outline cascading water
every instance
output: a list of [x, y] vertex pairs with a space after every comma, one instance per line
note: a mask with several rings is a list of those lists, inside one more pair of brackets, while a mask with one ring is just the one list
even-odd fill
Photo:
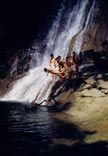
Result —
[[[54, 51], [52, 52], [56, 55], [60, 54], [63, 58], [65, 58], [67, 54], [71, 40], [74, 35], [81, 31], [82, 28], [85, 21], [83, 21], [83, 15], [87, 4], [89, 0], [83, 1], [78, 0], [78, 1], [72, 10], [70, 7], [65, 14], [66, 14], [64, 18], [63, 29], [60, 33], [59, 31], [61, 26], [62, 27], [60, 24], [60, 23], [61, 22], [63, 22], [59, 20], [60, 21], [58, 24], [59, 24], [57, 27], [58, 29], [56, 30], [57, 33], [57, 30], [58, 30], [58, 34], [56, 33], [53, 33], [53, 36], [51, 35], [53, 31], [55, 24], [56, 26], [56, 21], [54, 24], [52, 28], [49, 33], [48, 38], [49, 40], [48, 44], [46, 51], [47, 52], [49, 53], [49, 51]], [[51, 43], [49, 42], [54, 43], [52, 44], [50, 44]], [[51, 45], [49, 47], [49, 44]], [[53, 41], [52, 39], [53, 38]]]
[[[30, 69], [29, 75], [28, 75], [17, 81], [15, 83], [10, 91], [5, 95], [1, 99], [1, 100], [10, 101], [10, 100], [17, 101], [26, 101], [30, 102], [34, 99], [36, 98], [36, 103], [39, 103], [45, 99], [47, 99], [50, 93], [52, 87], [55, 83], [53, 82], [50, 74], [47, 76], [44, 72], [43, 70], [44, 68], [49, 66], [49, 62], [50, 54], [53, 53], [55, 57], [59, 55], [61, 55], [63, 59], [64, 58], [66, 57], [72, 37], [76, 34], [80, 32], [83, 27], [85, 20], [82, 19], [85, 17], [83, 17], [86, 7], [86, 6], [89, 1], [90, 0], [81, 0], [83, 1], [78, 0], [76, 4], [72, 7], [66, 8], [66, 1], [64, 1], [60, 8], [58, 12], [58, 14], [45, 40], [45, 41], [47, 45], [44, 53], [43, 54], [43, 63], [35, 68], [31, 70]], [[34, 56], [38, 56], [36, 51]]]
[[78, 54], [80, 52], [83, 39], [83, 36], [86, 29], [89, 23], [90, 20], [92, 23], [93, 17], [94, 10], [93, 12], [95, 5], [96, 1], [94, 0], [92, 3], [92, 5], [88, 13], [87, 19], [85, 23], [85, 26], [80, 33], [75, 43], [73, 50], [77, 52]]

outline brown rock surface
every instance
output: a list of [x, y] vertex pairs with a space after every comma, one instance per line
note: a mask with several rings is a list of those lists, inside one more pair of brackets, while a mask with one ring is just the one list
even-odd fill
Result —
[[[64, 114], [56, 115], [56, 117], [68, 123], [75, 123], [81, 129], [79, 130], [92, 131], [96, 132], [92, 134], [88, 136], [85, 140], [86, 143], [96, 142], [97, 141], [107, 141], [108, 139], [108, 132], [107, 134], [108, 128], [108, 118], [107, 113], [108, 115], [108, 92], [105, 93], [106, 87], [104, 87], [104, 85], [108, 83], [108, 78], [106, 77], [107, 73], [95, 70], [91, 71], [87, 69], [85, 72], [85, 70], [81, 72], [81, 74], [77, 79], [73, 78], [70, 80], [65, 81], [62, 87], [55, 98], [56, 98], [57, 104], [57, 108], [62, 111], [64, 112]], [[83, 96], [81, 95], [85, 92], [91, 95], [89, 96], [87, 95]], [[103, 85], [103, 90], [100, 90], [100, 84], [102, 87], [102, 83]]]

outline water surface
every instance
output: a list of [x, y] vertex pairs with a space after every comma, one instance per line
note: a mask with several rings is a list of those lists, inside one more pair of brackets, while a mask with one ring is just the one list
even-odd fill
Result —
[[0, 102], [0, 156], [4, 155], [9, 156], [29, 156], [33, 155], [40, 156], [59, 156], [57, 155], [65, 156], [69, 156], [73, 155], [76, 156], [84, 154], [82, 155], [94, 156], [92, 155], [102, 154], [102, 156], [107, 155], [108, 153], [106, 152], [108, 152], [103, 144], [96, 143], [94, 144], [86, 144], [85, 145], [84, 140], [89, 133], [90, 136], [90, 133], [85, 132], [81, 132], [79, 128], [74, 124], [70, 124], [59, 120], [59, 119], [55, 117], [56, 115], [60, 114], [60, 111], [53, 107], [43, 106], [30, 107], [20, 103], [18, 103], [12, 102], [14, 103], [6, 102]]

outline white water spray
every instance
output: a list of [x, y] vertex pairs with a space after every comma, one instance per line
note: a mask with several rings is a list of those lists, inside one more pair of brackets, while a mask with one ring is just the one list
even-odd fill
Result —
[[[67, 10], [67, 16], [65, 16], [65, 19], [63, 23], [63, 28], [61, 31], [61, 24], [63, 15], [65, 8], [64, 4], [62, 4], [60, 10], [59, 8], [58, 14], [49, 32], [45, 41], [47, 44], [46, 49], [43, 55], [43, 61], [42, 65], [39, 66], [31, 70], [30, 69], [29, 75], [26, 76], [21, 79], [16, 81], [13, 86], [11, 90], [3, 97], [2, 96], [1, 100], [10, 101], [10, 100], [15, 101], [26, 101], [30, 102], [37, 97], [36, 102], [37, 103], [39, 103], [45, 99], [47, 99], [50, 93], [51, 89], [54, 84], [54, 82], [52, 82], [52, 79], [50, 74], [47, 76], [45, 72], [42, 70], [46, 67], [48, 67], [49, 63], [50, 54], [53, 53], [55, 57], [59, 55], [61, 55], [63, 59], [64, 58], [66, 57], [69, 47], [72, 37], [79, 32], [82, 28], [83, 23], [84, 21], [82, 20], [86, 6], [86, 5], [88, 2], [88, 0], [82, 0], [81, 2], [78, 0], [78, 3], [74, 6], [72, 10]], [[34, 55], [37, 56], [39, 55]]]

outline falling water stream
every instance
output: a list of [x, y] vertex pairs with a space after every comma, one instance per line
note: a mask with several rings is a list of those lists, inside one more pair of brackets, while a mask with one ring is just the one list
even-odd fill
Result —
[[[28, 75], [15, 82], [10, 90], [1, 99], [1, 100], [10, 101], [15, 101], [30, 102], [38, 95], [36, 102], [36, 103], [40, 103], [42, 100], [47, 99], [50, 93], [51, 89], [54, 84], [54, 82], [52, 82], [52, 79], [50, 74], [47, 76], [45, 72], [43, 70], [44, 68], [49, 66], [50, 53], [51, 54], [52, 52], [56, 58], [59, 54], [63, 58], [65, 58], [68, 52], [71, 41], [74, 36], [82, 30], [83, 26], [86, 22], [84, 17], [84, 13], [86, 8], [89, 1], [90, 0], [78, 0], [73, 7], [70, 4], [67, 9], [66, 5], [66, 1], [63, 1], [56, 17], [53, 23], [45, 40], [46, 44], [46, 48], [43, 54], [43, 63], [35, 68], [30, 70]], [[76, 46], [76, 52], [80, 48]], [[88, 13], [88, 20], [90, 15]], [[82, 40], [78, 40], [79, 43]], [[37, 56], [39, 55], [35, 55], [33, 56]], [[37, 52], [38, 51], [34, 52], [37, 53]]]
[[86, 20], [84, 28], [83, 28], [78, 37], [74, 45], [74, 49], [73, 47], [74, 51], [77, 51], [79, 53], [80, 52], [83, 39], [83, 35], [90, 21], [91, 23], [93, 19], [94, 8], [95, 6], [95, 0], [94, 0], [91, 7]]

